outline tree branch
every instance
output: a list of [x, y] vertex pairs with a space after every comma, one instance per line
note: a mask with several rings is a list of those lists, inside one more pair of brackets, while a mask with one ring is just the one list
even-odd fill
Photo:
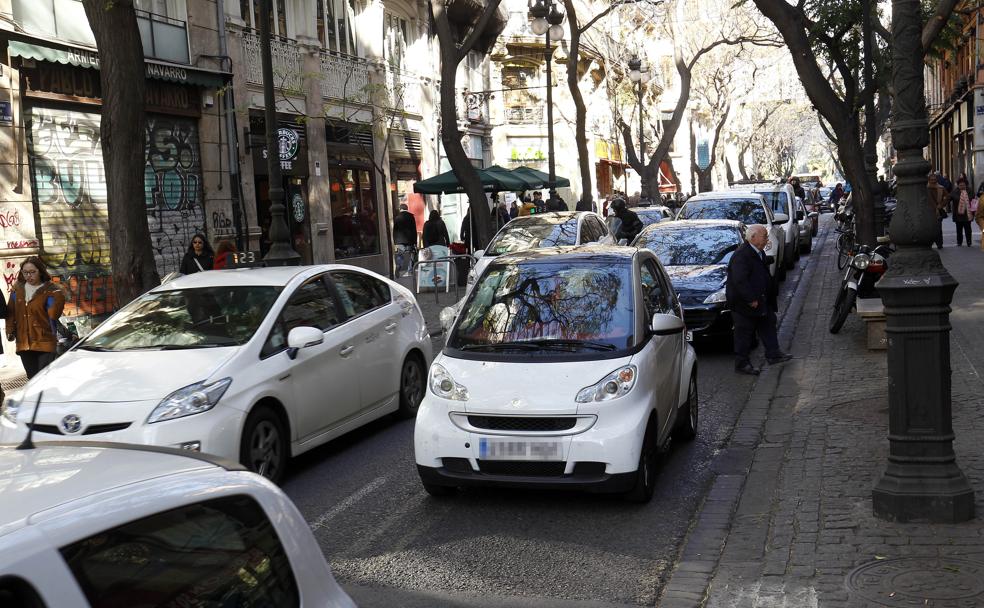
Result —
[[465, 39], [458, 48], [457, 55], [458, 59], [457, 63], [460, 63], [472, 49], [483, 34], [489, 23], [496, 14], [501, 0], [489, 0], [478, 21]]
[[928, 52], [944, 27], [959, 0], [939, 0], [936, 11], [927, 21], [923, 29], [921, 38], [923, 51], [924, 56]]

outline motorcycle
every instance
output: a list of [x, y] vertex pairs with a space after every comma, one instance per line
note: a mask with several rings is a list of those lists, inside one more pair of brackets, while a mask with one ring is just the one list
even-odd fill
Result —
[[853, 255], [847, 265], [840, 289], [831, 314], [829, 326], [830, 333], [835, 334], [839, 332], [853, 308], [858, 297], [865, 298], [879, 297], [875, 285], [888, 269], [888, 259], [894, 249], [887, 242], [887, 237], [880, 237], [878, 245], [873, 248], [867, 245], [860, 246], [857, 253]]

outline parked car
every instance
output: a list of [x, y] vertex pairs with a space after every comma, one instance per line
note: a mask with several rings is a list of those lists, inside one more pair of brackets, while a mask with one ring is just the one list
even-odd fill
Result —
[[755, 192], [762, 195], [766, 202], [771, 208], [774, 214], [784, 214], [789, 219], [781, 224], [784, 235], [784, 260], [786, 269], [793, 269], [800, 255], [799, 238], [799, 221], [796, 216], [795, 205], [795, 193], [793, 187], [789, 183], [775, 184], [765, 184], [758, 183], [752, 184], [733, 185], [731, 190]]
[[830, 203], [830, 196], [833, 191], [833, 187], [820, 187], [820, 202], [818, 211], [823, 212], [831, 212], [835, 210], [833, 206]]
[[473, 284], [488, 264], [499, 255], [532, 249], [560, 246], [567, 246], [598, 242], [609, 244], [613, 243], [610, 230], [600, 216], [593, 212], [554, 212], [514, 218], [499, 230], [484, 250], [476, 251], [474, 255], [476, 262], [468, 278], [468, 285]]
[[239, 462], [272, 480], [280, 480], [290, 458], [393, 411], [413, 416], [424, 393], [431, 343], [420, 308], [409, 289], [367, 270], [345, 265], [312, 266], [210, 271], [179, 277], [150, 291], [121, 309], [7, 400], [0, 423], [0, 439], [9, 442], [25, 435], [37, 399], [42, 401], [33, 429], [41, 439], [116, 441], [200, 450]]
[[[675, 214], [672, 210], [664, 206], [641, 206], [630, 208], [630, 210], [636, 213], [645, 227], [660, 222], [673, 219]], [[609, 215], [605, 220], [612, 235], [617, 234], [621, 221], [616, 215]]]
[[770, 263], [770, 271], [777, 280], [784, 280], [786, 275], [786, 265], [784, 261], [787, 255], [791, 255], [785, 246], [785, 235], [783, 226], [790, 218], [784, 213], [774, 213], [771, 207], [760, 194], [752, 192], [730, 192], [708, 192], [698, 194], [688, 200], [677, 214], [677, 220], [688, 219], [719, 219], [739, 221], [747, 225], [760, 224], [767, 226], [769, 237], [765, 253], [773, 259]]
[[655, 253], [663, 266], [682, 305], [687, 329], [697, 336], [732, 336], [731, 314], [726, 301], [725, 290], [727, 278], [727, 266], [733, 253], [744, 240], [745, 224], [730, 220], [682, 220], [649, 226], [634, 241], [633, 246], [645, 248]]
[[12, 444], [0, 448], [0, 548], [0, 599], [8, 607], [157, 606], [284, 606], [350, 608], [356, 605], [338, 585], [308, 524], [285, 494], [268, 481], [235, 464], [186, 451], [130, 445], [85, 442], [72, 444], [39, 442], [33, 449], [16, 449]]
[[818, 234], [819, 218], [819, 212], [809, 210], [801, 199], [797, 196], [796, 201], [796, 216], [799, 222], [799, 231], [800, 237], [799, 244], [801, 253], [810, 253], [812, 249], [812, 238]]
[[631, 500], [648, 501], [652, 495], [659, 452], [672, 437], [685, 440], [696, 435], [698, 411], [696, 355], [686, 340], [682, 313], [668, 277], [652, 251], [626, 247], [574, 247], [530, 251], [496, 258], [480, 277], [449, 332], [449, 340], [431, 367], [426, 395], [417, 418], [414, 433], [415, 458], [424, 488], [433, 495], [446, 495], [462, 485], [577, 489], [598, 492], [624, 492]]

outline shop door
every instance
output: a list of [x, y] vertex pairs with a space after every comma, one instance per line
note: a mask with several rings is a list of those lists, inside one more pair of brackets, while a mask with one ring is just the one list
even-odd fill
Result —
[[[311, 246], [309, 212], [305, 185], [303, 179], [295, 178], [284, 178], [285, 213], [292, 246], [301, 257], [301, 264], [311, 264], [313, 259]], [[256, 184], [257, 218], [262, 231], [260, 246], [261, 256], [265, 256], [269, 251], [272, 244], [270, 233], [271, 216], [270, 212], [269, 181], [266, 176], [256, 176]]]

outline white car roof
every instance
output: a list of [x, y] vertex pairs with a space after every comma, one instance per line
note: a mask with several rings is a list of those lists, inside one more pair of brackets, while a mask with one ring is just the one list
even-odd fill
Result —
[[314, 274], [330, 270], [346, 269], [367, 272], [365, 269], [341, 264], [275, 267], [242, 268], [222, 270], [215, 270], [180, 276], [152, 290], [161, 291], [179, 289], [208, 287], [245, 286], [286, 286], [294, 278], [303, 274]]
[[736, 184], [731, 186], [732, 189], [736, 191], [774, 192], [784, 190], [786, 186], [793, 187], [788, 184], [760, 183], [754, 184]]
[[686, 201], [688, 202], [692, 201], [733, 199], [736, 200], [748, 200], [756, 197], [764, 201], [760, 195], [751, 191], [712, 191], [697, 194]]
[[0, 538], [28, 524], [31, 517], [46, 510], [145, 481], [196, 470], [220, 469], [219, 461], [193, 453], [185, 454], [176, 450], [119, 444], [111, 445], [92, 442], [75, 442], [68, 444], [41, 442], [34, 449], [19, 450], [13, 445], [0, 445], [0, 524]]

